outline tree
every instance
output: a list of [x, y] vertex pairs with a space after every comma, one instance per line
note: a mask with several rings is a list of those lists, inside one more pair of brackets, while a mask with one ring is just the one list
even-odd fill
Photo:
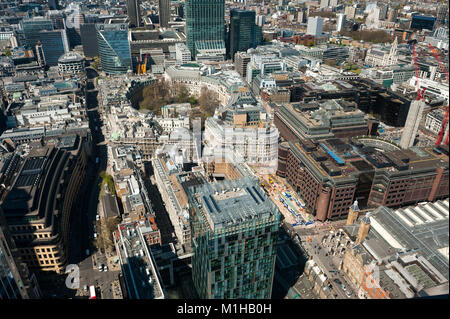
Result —
[[217, 94], [211, 90], [210, 90], [205, 86], [203, 87], [202, 87], [198, 101], [201, 112], [208, 117], [213, 116], [216, 108], [219, 104], [220, 103], [218, 99], [217, 98]]

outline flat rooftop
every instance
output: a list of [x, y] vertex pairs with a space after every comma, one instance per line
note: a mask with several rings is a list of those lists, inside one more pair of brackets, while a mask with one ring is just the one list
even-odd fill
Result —
[[205, 183], [189, 187], [189, 194], [194, 197], [198, 206], [208, 222], [211, 229], [214, 230], [235, 224], [238, 224], [253, 219], [263, 219], [279, 213], [275, 205], [267, 196], [255, 180], [249, 177], [232, 180], [227, 180], [215, 183]]

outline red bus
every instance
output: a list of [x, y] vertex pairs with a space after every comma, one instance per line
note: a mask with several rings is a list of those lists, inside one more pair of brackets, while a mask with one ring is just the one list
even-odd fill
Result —
[[90, 298], [88, 299], [96, 299], [96, 296], [95, 287], [96, 286], [92, 285], [89, 287], [90, 293]]

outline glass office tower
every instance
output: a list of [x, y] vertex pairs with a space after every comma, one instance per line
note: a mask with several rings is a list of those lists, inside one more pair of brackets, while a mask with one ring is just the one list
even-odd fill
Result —
[[51, 31], [41, 31], [39, 34], [42, 45], [44, 55], [45, 59], [45, 63], [50, 66], [54, 66], [58, 64], [58, 60], [61, 56], [69, 51], [69, 44], [66, 32], [65, 30], [55, 30]]
[[110, 74], [126, 73], [127, 71], [132, 69], [130, 46], [128, 39], [128, 26], [125, 24], [96, 24], [98, 47], [102, 69], [105, 73]]
[[204, 41], [213, 40], [225, 42], [225, 0], [185, 0], [186, 18], [186, 43], [193, 56], [196, 56], [195, 44], [199, 41]]
[[247, 177], [235, 180], [230, 180], [214, 183], [208, 183], [204, 177], [196, 177], [197, 181], [191, 180], [182, 184], [187, 191], [190, 209], [191, 245], [193, 254], [192, 259], [192, 268], [194, 285], [200, 298], [207, 299], [267, 299], [271, 297], [276, 255], [280, 215], [276, 206], [267, 196], [254, 179]]
[[127, 12], [129, 19], [130, 23], [130, 27], [134, 28], [135, 27], [140, 27], [141, 25], [140, 12], [140, 0], [127, 0]]
[[21, 21], [20, 24], [25, 40], [23, 44], [30, 48], [34, 48], [40, 38], [40, 32], [44, 30], [48, 30], [49, 31], [54, 30], [52, 20], [47, 18], [39, 17], [34, 17], [34, 18]]
[[169, 26], [170, 14], [170, 0], [159, 0], [158, 5], [159, 3], [159, 23], [161, 27], [167, 27]]
[[245, 51], [251, 48], [255, 48], [257, 44], [256, 24], [255, 23], [256, 16], [254, 11], [241, 10], [237, 9], [231, 9], [230, 12], [230, 34], [229, 42], [230, 48], [229, 50], [230, 56], [234, 61], [234, 56], [236, 52], [241, 51]]

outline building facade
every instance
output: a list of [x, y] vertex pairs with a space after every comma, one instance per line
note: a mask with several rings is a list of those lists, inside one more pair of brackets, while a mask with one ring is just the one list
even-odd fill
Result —
[[67, 260], [67, 255], [70, 215], [76, 205], [80, 188], [84, 179], [87, 162], [87, 155], [82, 137], [74, 135], [57, 139], [53, 145], [42, 146], [41, 143], [35, 143], [28, 154], [21, 159], [14, 155], [9, 163], [11, 173], [15, 173], [14, 178], [10, 178], [11, 184], [7, 184], [7, 193], [4, 200], [0, 203], [12, 236], [22, 260], [30, 268], [60, 273], [64, 271]]
[[170, 0], [159, 0], [158, 5], [159, 3], [159, 23], [161, 27], [167, 27], [169, 26], [170, 14]]
[[29, 48], [33, 48], [37, 43], [40, 39], [40, 31], [46, 30], [50, 31], [54, 30], [52, 20], [41, 17], [34, 17], [34, 18], [21, 21], [20, 24], [21, 29], [22, 29], [25, 40], [23, 44], [28, 46]]
[[96, 24], [98, 46], [102, 70], [108, 74], [125, 73], [132, 68], [130, 45], [128, 39], [128, 26], [125, 24]]
[[248, 178], [211, 184], [197, 177], [197, 181], [186, 182], [187, 191], [190, 209], [190, 219], [192, 238], [192, 248], [193, 282], [200, 298], [207, 299], [239, 299], [243, 298], [260, 299], [267, 299], [271, 297], [276, 255], [280, 214], [277, 208], [268, 198], [256, 182]]
[[127, 0], [127, 12], [129, 19], [129, 23], [130, 27], [140, 27], [141, 25], [140, 12], [140, 0]]
[[224, 45], [225, 35], [225, 0], [186, 0], [185, 4], [186, 14], [186, 44], [194, 57], [197, 55], [196, 48], [197, 42], [212, 41], [221, 41]]
[[[311, 139], [307, 140], [294, 141], [281, 145], [279, 161], [278, 174], [286, 177], [287, 180], [302, 197], [311, 213], [321, 220], [340, 218], [348, 213], [348, 209], [354, 200], [358, 200], [360, 207], [376, 207], [380, 206], [399, 207], [425, 201], [432, 201], [448, 197], [448, 151], [442, 150], [434, 151], [430, 148], [415, 148], [403, 150], [396, 146], [378, 139], [360, 137], [351, 139], [349, 143], [339, 139], [315, 140]], [[368, 146], [384, 149], [384, 152], [374, 150], [363, 155], [358, 150], [356, 154], [353, 148], [361, 149]]]
[[230, 57], [234, 60], [235, 53], [239, 51], [245, 51], [250, 48], [254, 48], [257, 44], [256, 39], [256, 35], [255, 12], [253, 11], [242, 10], [236, 9], [230, 9], [230, 15], [229, 50]]
[[43, 51], [45, 59], [45, 63], [49, 66], [56, 66], [58, 63], [58, 59], [64, 54], [69, 52], [69, 43], [66, 32], [65, 30], [54, 30], [52, 31], [42, 31], [39, 33], [40, 41], [42, 44]]

